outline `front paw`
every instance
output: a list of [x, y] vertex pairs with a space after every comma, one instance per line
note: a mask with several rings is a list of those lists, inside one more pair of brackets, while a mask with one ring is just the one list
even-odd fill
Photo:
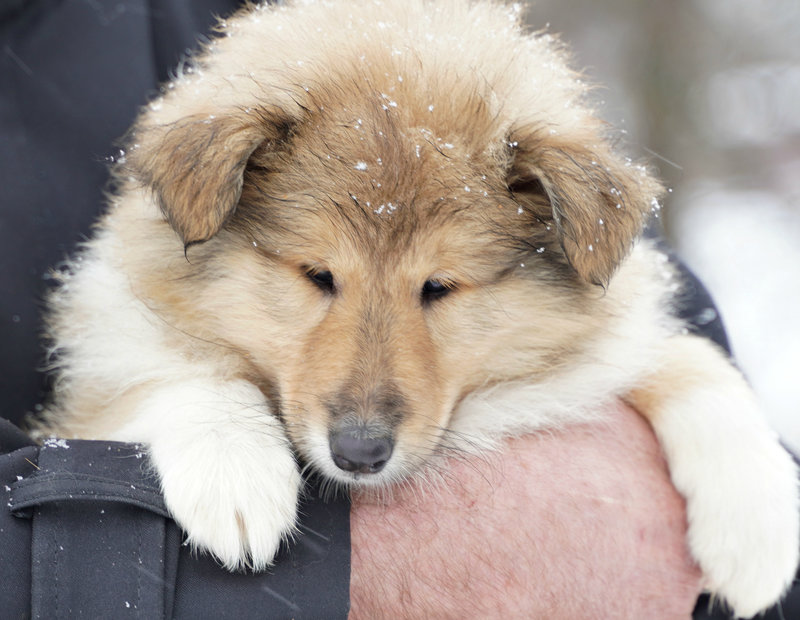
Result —
[[220, 383], [197, 380], [168, 386], [156, 392], [143, 404], [135, 421], [119, 434], [122, 440], [142, 440], [149, 444], [150, 459], [160, 478], [167, 508], [186, 534], [188, 544], [195, 550], [209, 552], [228, 570], [246, 569], [263, 570], [272, 563], [282, 540], [289, 538], [294, 532], [298, 499], [302, 481], [291, 447], [281, 424], [270, 412], [260, 391], [246, 381]]
[[707, 589], [728, 604], [738, 617], [750, 618], [774, 604], [785, 592], [792, 582], [798, 563], [798, 534], [800, 526], [796, 469], [788, 455], [776, 444], [754, 441], [761, 446], [756, 459], [751, 460], [751, 467], [725, 480], [709, 480], [705, 488], [709, 493], [690, 498], [687, 507], [689, 519], [689, 545], [705, 576]]
[[630, 401], [651, 423], [666, 456], [674, 485], [687, 501], [688, 539], [690, 550], [704, 573], [706, 588], [729, 605], [738, 617], [751, 617], [777, 603], [792, 582], [797, 569], [800, 544], [800, 504], [797, 468], [767, 423], [750, 387], [719, 350], [703, 339], [691, 335], [671, 337], [664, 345], [661, 360], [651, 377], [629, 395]]
[[261, 452], [249, 450], [211, 450], [182, 455], [165, 468], [163, 462], [158, 465], [167, 508], [186, 534], [186, 541], [194, 550], [210, 552], [228, 571], [250, 568], [256, 571], [264, 570], [271, 564], [282, 541], [294, 534], [298, 496], [301, 488], [301, 479], [291, 451], [285, 446]]

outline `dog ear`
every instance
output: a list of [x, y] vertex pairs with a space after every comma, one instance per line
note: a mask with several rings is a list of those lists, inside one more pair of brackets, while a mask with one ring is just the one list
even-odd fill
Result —
[[[515, 132], [508, 144], [512, 154], [507, 183], [516, 198], [538, 207], [540, 219], [552, 220], [559, 242], [568, 262], [582, 279], [593, 284], [605, 286], [641, 231], [646, 218], [662, 188], [644, 168], [614, 154], [604, 138], [596, 136], [564, 139], [546, 132]], [[540, 213], [544, 204], [550, 213]]]
[[225, 114], [188, 116], [170, 124], [162, 125], [147, 125], [147, 116], [134, 130], [131, 141], [137, 144], [127, 156], [126, 171], [152, 192], [167, 220], [186, 246], [207, 240], [216, 234], [235, 210], [241, 195], [245, 168], [252, 153], [259, 145], [268, 140], [285, 140], [290, 132], [291, 125], [286, 114], [236, 110]]

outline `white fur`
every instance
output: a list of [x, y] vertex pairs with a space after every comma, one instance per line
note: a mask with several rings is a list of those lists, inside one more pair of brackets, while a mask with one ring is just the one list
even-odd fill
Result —
[[208, 550], [230, 570], [248, 566], [260, 571], [272, 563], [281, 541], [294, 533], [297, 503], [302, 481], [292, 451], [281, 425], [269, 410], [259, 390], [244, 380], [221, 382], [212, 378], [196, 378], [168, 384], [154, 390], [141, 405], [131, 423], [120, 429], [111, 439], [148, 443], [151, 462], [159, 474], [168, 509], [187, 534], [189, 544], [196, 549]]
[[[137, 295], [127, 274], [122, 244], [110, 230], [101, 230], [97, 236], [85, 245], [76, 257], [64, 265], [59, 277], [61, 285], [54, 293], [49, 304], [58, 311], [53, 322], [58, 322], [57, 353], [66, 350], [71, 354], [57, 359], [62, 369], [57, 387], [60, 392], [68, 392], [76, 385], [93, 385], [99, 391], [121, 394], [130, 387], [154, 381], [168, 380], [174, 372], [178, 377], [184, 368], [181, 352], [169, 346], [163, 321]], [[60, 321], [61, 315], [69, 318]]]
[[450, 426], [465, 439], [456, 447], [466, 450], [496, 447], [498, 439], [543, 429], [561, 428], [567, 425], [595, 420], [603, 404], [625, 395], [659, 362], [658, 355], [664, 342], [682, 327], [667, 314], [669, 294], [675, 276], [665, 263], [666, 257], [647, 241], [639, 241], [600, 300], [611, 317], [603, 332], [595, 334], [586, 347], [581, 358], [545, 379], [534, 383], [521, 382], [501, 384], [469, 394], [454, 413]]
[[791, 583], [798, 563], [799, 531], [796, 469], [790, 456], [779, 447], [772, 432], [760, 419], [759, 412], [750, 392], [737, 386], [728, 386], [724, 392], [710, 386], [676, 398], [653, 425], [666, 454], [674, 484], [686, 499], [691, 553], [703, 570], [707, 589], [721, 597], [742, 617], [751, 617], [777, 600]]
[[778, 443], [776, 434], [767, 424], [750, 389], [738, 373], [710, 344], [693, 337], [677, 337], [668, 342], [663, 366], [668, 372], [676, 367], [694, 373], [688, 385], [671, 391], [648, 416], [666, 456], [673, 482], [686, 501], [689, 527], [688, 540], [691, 553], [702, 569], [707, 589], [726, 601], [739, 617], [751, 617], [775, 602], [791, 583], [798, 564], [800, 545], [800, 529], [797, 468], [789, 455]]

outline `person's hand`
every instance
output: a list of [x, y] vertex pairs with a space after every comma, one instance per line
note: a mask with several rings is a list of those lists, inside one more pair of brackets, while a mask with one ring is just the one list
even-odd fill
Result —
[[388, 505], [366, 495], [354, 498], [351, 516], [351, 618], [609, 618], [689, 618], [700, 589], [700, 573], [689, 556], [685, 542], [686, 525], [683, 500], [672, 487], [660, 449], [646, 421], [622, 404], [606, 411], [602, 422], [510, 440], [502, 452], [450, 461], [441, 483], [433, 487], [420, 482], [396, 489]]

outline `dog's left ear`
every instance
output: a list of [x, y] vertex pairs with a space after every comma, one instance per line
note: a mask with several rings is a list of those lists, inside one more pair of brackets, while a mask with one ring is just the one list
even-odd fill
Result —
[[127, 157], [125, 172], [137, 180], [152, 192], [167, 220], [186, 246], [207, 240], [217, 233], [236, 208], [241, 195], [245, 168], [252, 152], [268, 139], [278, 142], [286, 139], [292, 125], [285, 114], [238, 110], [226, 113], [188, 116], [170, 124], [163, 125], [149, 123], [146, 114], [134, 128], [131, 138], [136, 144]]
[[652, 208], [652, 203], [662, 191], [660, 184], [651, 177], [645, 169], [614, 153], [604, 138], [594, 135], [564, 138], [546, 131], [517, 131], [509, 140], [511, 159], [507, 182], [516, 199], [524, 201], [528, 197], [541, 211], [542, 197], [546, 200], [549, 213], [541, 215], [548, 220], [552, 219], [560, 244], [569, 263], [584, 281], [605, 286], [621, 261], [626, 256]]

